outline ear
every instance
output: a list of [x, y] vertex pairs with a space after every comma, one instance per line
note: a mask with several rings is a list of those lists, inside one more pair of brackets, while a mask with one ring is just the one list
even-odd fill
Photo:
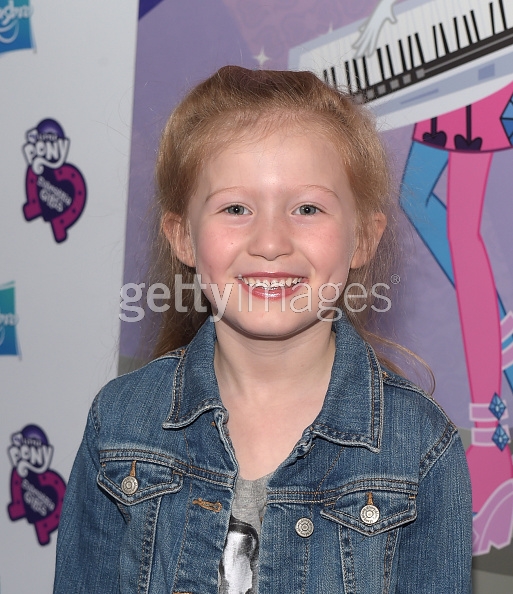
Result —
[[195, 268], [195, 259], [193, 246], [189, 231], [186, 225], [180, 216], [174, 213], [168, 212], [163, 216], [161, 224], [162, 231], [170, 245], [173, 253], [184, 265]]
[[375, 253], [387, 224], [386, 216], [380, 212], [372, 214], [369, 220], [363, 223], [370, 226], [370, 227], [364, 237], [360, 236], [357, 245], [355, 252], [351, 261], [351, 268], [354, 269], [362, 267], [371, 260]]

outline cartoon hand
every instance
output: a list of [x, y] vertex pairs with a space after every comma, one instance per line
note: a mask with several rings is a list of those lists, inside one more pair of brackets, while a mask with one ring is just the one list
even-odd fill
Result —
[[361, 32], [359, 37], [353, 45], [355, 52], [354, 58], [369, 56], [375, 51], [377, 44], [380, 31], [387, 19], [393, 24], [397, 22], [396, 18], [393, 11], [393, 5], [396, 0], [381, 0], [370, 17], [368, 18], [366, 22], [360, 29]]

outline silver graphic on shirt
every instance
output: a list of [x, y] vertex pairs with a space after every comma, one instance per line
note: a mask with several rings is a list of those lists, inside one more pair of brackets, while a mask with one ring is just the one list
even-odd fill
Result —
[[224, 550], [219, 569], [219, 594], [257, 594], [257, 572], [259, 541], [257, 532], [251, 525], [231, 516]]

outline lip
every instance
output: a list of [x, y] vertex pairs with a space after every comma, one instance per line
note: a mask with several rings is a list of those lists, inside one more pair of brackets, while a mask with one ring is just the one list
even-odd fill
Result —
[[251, 277], [256, 278], [300, 278], [305, 279], [304, 275], [295, 273], [277, 271], [279, 272], [264, 272], [261, 271], [257, 272], [250, 272], [242, 274], [242, 273], [237, 276], [238, 281], [240, 277], [249, 278]]
[[[236, 277], [238, 284], [252, 297], [270, 300], [274, 300], [291, 296], [299, 286], [307, 282], [307, 278], [299, 274], [287, 272], [266, 272], [261, 271], [241, 274]], [[295, 278], [302, 279], [296, 284], [291, 286], [267, 288], [265, 287], [251, 287], [242, 280], [243, 278], [270, 279], [280, 279]]]

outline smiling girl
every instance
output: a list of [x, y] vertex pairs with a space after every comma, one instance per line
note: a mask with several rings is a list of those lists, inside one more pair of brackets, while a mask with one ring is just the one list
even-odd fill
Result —
[[366, 321], [392, 245], [385, 228], [392, 201], [386, 159], [375, 128], [363, 109], [309, 73], [254, 71], [232, 66], [223, 68], [192, 90], [172, 114], [163, 134], [157, 165], [158, 198], [161, 215], [161, 281], [172, 287], [176, 276], [201, 283], [208, 311], [190, 301], [186, 315], [170, 310], [164, 314], [154, 360], [142, 369], [110, 382], [95, 399], [70, 481], [59, 532], [55, 592], [119, 593], [311, 593], [470, 592], [471, 522], [470, 487], [463, 449], [455, 427], [433, 399], [398, 374], [370, 347]]

